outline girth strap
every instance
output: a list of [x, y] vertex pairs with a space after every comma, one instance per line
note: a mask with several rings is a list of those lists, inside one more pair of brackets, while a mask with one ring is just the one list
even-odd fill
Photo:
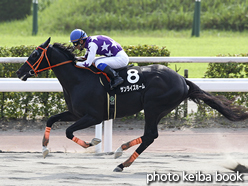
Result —
[[108, 120], [111, 119], [115, 119], [116, 117], [116, 94], [110, 95], [109, 94], [107, 91], [107, 106], [108, 116]]

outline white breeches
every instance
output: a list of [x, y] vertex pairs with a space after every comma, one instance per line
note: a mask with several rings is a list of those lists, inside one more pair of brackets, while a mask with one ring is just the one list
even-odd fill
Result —
[[118, 52], [116, 56], [106, 57], [100, 57], [94, 60], [93, 63], [94, 63], [96, 67], [101, 63], [105, 63], [106, 64], [112, 68], [115, 69], [121, 68], [127, 66], [129, 62], [129, 58], [125, 51], [121, 50], [122, 51]]

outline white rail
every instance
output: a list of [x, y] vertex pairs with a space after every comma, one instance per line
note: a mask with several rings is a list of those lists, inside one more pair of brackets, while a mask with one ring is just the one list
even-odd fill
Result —
[[57, 78], [30, 78], [26, 81], [21, 81], [20, 79], [16, 78], [0, 78], [0, 92], [61, 92], [63, 91], [62, 87], [59, 82]]
[[[166, 63], [164, 62], [173, 63], [232, 63], [230, 62], [237, 63], [247, 63], [248, 61], [248, 57], [129, 57], [129, 61], [131, 62], [140, 63]], [[27, 59], [27, 57], [0, 57], [0, 63], [24, 63]]]
[[[0, 78], [0, 92], [63, 92], [62, 87], [59, 82], [57, 78], [30, 78], [26, 81], [24, 82], [17, 78]], [[208, 92], [248, 92], [248, 78], [188, 78], [188, 79], [196, 84], [202, 89]]]
[[[62, 88], [59, 82], [56, 78], [31, 78], [24, 82], [16, 78], [0, 78], [0, 92], [62, 92]], [[173, 63], [228, 63], [232, 62], [237, 63], [248, 63], [248, 57], [130, 57], [130, 62], [143, 63], [166, 63], [164, 62]], [[199, 78], [188, 79], [196, 84], [202, 89], [209, 92], [248, 92], [248, 79], [239, 79], [233, 78], [229, 79], [211, 78], [205, 78], [197, 79]], [[104, 134], [104, 152], [112, 152], [112, 120], [108, 120], [110, 121], [105, 121]], [[0, 63], [24, 63], [27, 59], [27, 57], [0, 57]], [[98, 124], [96, 128], [95, 136], [102, 139], [102, 124]], [[101, 143], [96, 146], [96, 152], [101, 152], [102, 147]]]

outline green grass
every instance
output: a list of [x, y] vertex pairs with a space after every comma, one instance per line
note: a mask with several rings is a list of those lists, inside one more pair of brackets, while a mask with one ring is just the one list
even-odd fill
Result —
[[[248, 39], [248, 32], [234, 32], [202, 31], [200, 37], [190, 37], [191, 30], [183, 31], [179, 32], [171, 31], [165, 31], [148, 31], [143, 33], [141, 32], [128, 32], [118, 31], [108, 32], [104, 31], [102, 32], [88, 33], [88, 35], [101, 34], [107, 35], [111, 37], [124, 46], [131, 45], [146, 44], [151, 45], [166, 46], [171, 53], [171, 56], [182, 56], [215, 56], [219, 54], [233, 54], [248, 53], [247, 37]], [[0, 38], [1, 36], [0, 46], [4, 46], [11, 47], [9, 46], [28, 45], [39, 45], [45, 41], [48, 37], [52, 36], [52, 42], [68, 43], [69, 39], [69, 35], [64, 35], [50, 34], [34, 36], [24, 36], [17, 34], [12, 35], [5, 34], [1, 34], [0, 30]]]
[[[215, 56], [219, 54], [233, 54], [248, 53], [248, 44], [247, 46], [248, 32], [241, 32], [207, 31], [202, 31], [200, 38], [190, 37], [191, 32], [190, 30], [178, 32], [172, 31], [153, 31], [143, 32], [135, 31], [131, 32], [123, 31], [102, 32], [88, 33], [88, 35], [101, 34], [108, 35], [117, 41], [123, 46], [132, 45], [145, 44], [162, 46], [166, 46], [171, 53], [170, 57], [203, 56]], [[6, 34], [2, 35], [0, 31], [1, 40], [0, 45], [10, 47], [10, 46], [27, 45], [39, 45], [45, 41], [48, 37], [52, 36], [52, 43], [57, 42], [68, 43], [69, 39], [69, 34], [60, 36], [56, 35], [48, 35], [28, 36], [14, 35], [16, 36]], [[179, 74], [183, 75], [185, 69], [189, 69], [189, 78], [199, 78], [203, 77], [208, 65], [207, 63], [180, 63], [174, 64], [174, 63], [169, 66], [175, 71], [175, 64], [178, 70], [180, 68]]]

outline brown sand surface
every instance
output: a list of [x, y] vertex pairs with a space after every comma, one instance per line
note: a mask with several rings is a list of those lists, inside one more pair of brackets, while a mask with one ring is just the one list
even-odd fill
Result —
[[[156, 181], [152, 181], [151, 185], [163, 185], [167, 184], [178, 185], [248, 185], [247, 173], [242, 175], [243, 182], [236, 181], [232, 182], [216, 182], [216, 172], [227, 177], [234, 178], [235, 173], [225, 168], [236, 165], [237, 162], [248, 166], [248, 129], [244, 128], [210, 128], [191, 129], [187, 128], [175, 129], [159, 129], [159, 136], [151, 146], [142, 154], [137, 159], [129, 168], [125, 168], [121, 174], [112, 171], [119, 164], [123, 162], [132, 154], [136, 147], [132, 147], [125, 152], [122, 157], [115, 159], [112, 153], [94, 153], [94, 147], [84, 149], [65, 137], [65, 127], [61, 127], [51, 131], [50, 140], [48, 147], [50, 152], [46, 159], [43, 159], [41, 151], [41, 143], [44, 130], [31, 128], [23, 130], [10, 129], [6, 131], [0, 131], [0, 160], [0, 185], [75, 185], [147, 185], [148, 178], [152, 179], [153, 174], [157, 174]], [[113, 151], [122, 144], [143, 135], [143, 130], [142, 126], [132, 125], [119, 125], [113, 128], [113, 140], [112, 145]], [[75, 132], [76, 136], [83, 140], [90, 141], [95, 135], [93, 127], [84, 130]], [[177, 182], [169, 181], [165, 182], [165, 177], [168, 173], [177, 176], [181, 179]], [[210, 175], [212, 180], [208, 182], [199, 181], [198, 174]], [[195, 176], [195, 181], [187, 180], [187, 177], [182, 177], [190, 173]]]

